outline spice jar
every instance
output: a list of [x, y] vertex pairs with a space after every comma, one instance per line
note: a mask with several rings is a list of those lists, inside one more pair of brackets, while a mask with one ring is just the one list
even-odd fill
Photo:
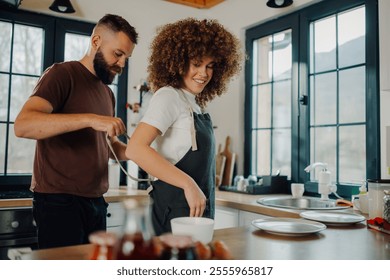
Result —
[[385, 219], [389, 224], [390, 222], [390, 190], [384, 190], [384, 195], [385, 193], [383, 200], [383, 206], [384, 204], [383, 211], [383, 219]]

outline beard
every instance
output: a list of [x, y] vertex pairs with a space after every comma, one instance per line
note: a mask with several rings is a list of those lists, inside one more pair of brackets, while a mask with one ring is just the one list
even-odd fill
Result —
[[98, 49], [93, 61], [93, 66], [97, 76], [103, 83], [107, 85], [112, 83], [116, 75], [117, 74], [121, 74], [122, 72], [122, 68], [116, 65], [114, 65], [110, 66], [106, 61], [102, 52]]

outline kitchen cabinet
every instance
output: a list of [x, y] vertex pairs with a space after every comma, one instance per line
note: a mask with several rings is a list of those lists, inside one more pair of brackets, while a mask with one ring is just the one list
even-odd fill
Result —
[[215, 214], [215, 225], [214, 229], [221, 229], [233, 227], [244, 226], [249, 226], [253, 220], [270, 217], [269, 216], [251, 212], [232, 208], [223, 206], [217, 206]]
[[124, 221], [125, 210], [121, 202], [111, 202], [113, 203], [109, 203], [109, 205], [107, 209], [107, 231], [116, 232], [118, 233], [121, 229]]
[[238, 223], [240, 227], [244, 226], [248, 226], [251, 225], [252, 221], [255, 220], [265, 218], [269, 218], [270, 216], [260, 214], [246, 211], [240, 210], [239, 213], [239, 218]]
[[237, 227], [238, 225], [239, 210], [228, 207], [222, 206], [216, 206], [215, 217], [215, 222], [214, 229], [220, 229], [232, 227]]

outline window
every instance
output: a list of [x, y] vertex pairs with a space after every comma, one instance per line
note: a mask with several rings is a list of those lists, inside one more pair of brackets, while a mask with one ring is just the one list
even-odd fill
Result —
[[[95, 24], [62, 19], [18, 10], [1, 11], [0, 18], [0, 47], [2, 51], [0, 58], [0, 191], [10, 188], [20, 187], [24, 188], [30, 184], [35, 148], [35, 141], [15, 137], [13, 127], [16, 116], [27, 99], [32, 92], [40, 76], [45, 69], [56, 62], [80, 59], [85, 53], [87, 49], [90, 35]], [[126, 121], [126, 110], [125, 105], [127, 101], [127, 66], [122, 75], [110, 86], [117, 98], [117, 116]], [[118, 96], [118, 92], [123, 93]]]
[[[310, 99], [310, 138], [311, 148], [310, 157], [312, 162], [326, 162], [332, 175], [332, 181], [343, 183], [348, 183], [364, 181], [366, 177], [366, 163], [365, 159], [366, 151], [365, 131], [366, 127], [365, 110], [366, 105], [365, 94], [365, 77], [366, 73], [365, 52], [365, 6], [350, 9], [310, 23], [310, 72], [309, 77], [310, 89], [309, 93]], [[311, 180], [317, 180], [316, 173], [311, 172]]]
[[252, 94], [251, 98], [252, 102], [252, 125], [251, 129], [252, 139], [252, 163], [251, 174], [271, 174], [279, 170], [290, 177], [291, 173], [291, 73], [292, 66], [291, 51], [291, 29], [283, 31], [257, 39], [253, 43], [253, 77]]
[[15, 137], [13, 130], [13, 124], [18, 113], [31, 92], [39, 77], [42, 67], [44, 29], [37, 27], [7, 22], [0, 22], [0, 32], [3, 36], [0, 37], [0, 45], [3, 53], [0, 57], [0, 65], [1, 69], [0, 76], [0, 98], [1, 102], [0, 119], [0, 129], [1, 133], [0, 144], [1, 148], [0, 153], [1, 162], [0, 163], [0, 174], [8, 175], [23, 174], [27, 174], [31, 173], [35, 142]]
[[272, 175], [279, 169], [282, 175], [286, 175], [294, 182], [305, 182], [306, 191], [316, 193], [317, 172], [306, 174], [303, 168], [315, 162], [326, 162], [332, 174], [332, 181], [338, 185], [338, 193], [346, 196], [357, 192], [356, 186], [367, 178], [379, 178], [380, 171], [379, 134], [378, 50], [377, 25], [377, 1], [352, 0], [340, 1], [331, 0], [324, 3], [318, 3], [291, 14], [254, 27], [246, 31], [246, 46], [250, 59], [246, 66], [245, 155], [245, 164], [244, 169], [245, 174]]

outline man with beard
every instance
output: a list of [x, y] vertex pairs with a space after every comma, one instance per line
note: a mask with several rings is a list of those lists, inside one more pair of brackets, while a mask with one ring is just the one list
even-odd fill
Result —
[[45, 71], [39, 80], [32, 94], [23, 107], [15, 121], [15, 136], [37, 140], [31, 187], [33, 194], [33, 214], [37, 226], [39, 249], [88, 243], [88, 237], [91, 232], [106, 229], [107, 204], [102, 196], [108, 189], [108, 160], [112, 156], [105, 138], [108, 135], [116, 154], [120, 160], [126, 160], [125, 151], [126, 145], [118, 140], [117, 136], [125, 132], [126, 128], [121, 119], [115, 117], [115, 99], [113, 93], [109, 87], [116, 75], [121, 73], [137, 42], [138, 33], [123, 17], [108, 14], [99, 20], [92, 33], [89, 48], [85, 56], [79, 61], [72, 61], [54, 64]]

